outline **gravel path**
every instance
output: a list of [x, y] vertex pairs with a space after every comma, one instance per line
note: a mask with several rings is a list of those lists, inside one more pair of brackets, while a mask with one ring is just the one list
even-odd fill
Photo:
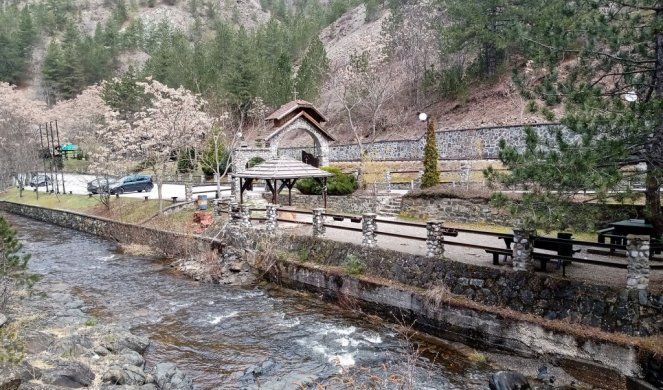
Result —
[[[621, 288], [625, 287], [627, 270], [574, 262], [566, 267], [566, 278], [586, 281], [593, 284], [606, 285]], [[446, 244], [445, 249], [445, 257], [451, 260], [471, 264], [488, 267], [499, 268], [510, 267], [501, 261], [499, 266], [492, 265], [492, 255], [482, 250]], [[426, 244], [424, 240], [416, 240], [378, 235], [378, 245], [382, 248], [413, 254], [426, 255]], [[445, 242], [452, 242], [467, 243], [505, 249], [504, 241], [496, 237], [477, 234], [459, 233], [457, 237], [445, 237]], [[360, 244], [362, 239], [361, 232], [335, 228], [327, 226], [326, 238], [341, 242]], [[411, 235], [425, 239], [426, 235], [426, 227], [420, 227], [401, 226], [378, 222], [378, 231]], [[599, 255], [587, 252], [587, 248], [575, 245], [574, 249], [582, 249], [574, 257], [607, 261], [618, 263], [627, 263], [625, 257]], [[663, 292], [663, 270], [652, 270], [650, 277], [650, 290], [655, 293]], [[346, 219], [342, 221], [335, 221], [330, 217], [326, 217], [325, 223], [336, 226], [350, 228], [361, 229], [361, 223], [354, 223]], [[289, 226], [295, 234], [311, 235], [311, 226], [282, 223], [282, 227]], [[557, 270], [554, 263], [550, 261], [547, 274], [562, 278], [562, 269]], [[310, 215], [297, 215], [296, 219], [302, 221], [309, 221]], [[553, 252], [536, 249], [539, 251], [552, 253]]]

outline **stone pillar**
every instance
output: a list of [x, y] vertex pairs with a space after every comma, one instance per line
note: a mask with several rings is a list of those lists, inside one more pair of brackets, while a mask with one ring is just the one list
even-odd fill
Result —
[[626, 248], [628, 257], [627, 276], [626, 289], [648, 290], [650, 268], [650, 237], [642, 235], [627, 235], [627, 244]]
[[185, 183], [185, 199], [188, 203], [189, 202], [193, 200], [193, 189], [192, 184], [188, 183]]
[[229, 204], [229, 224], [233, 226], [240, 226], [242, 218], [241, 211], [239, 204], [236, 202], [232, 202], [230, 203]]
[[513, 250], [513, 267], [514, 271], [531, 271], [534, 269], [532, 252], [533, 252], [532, 238], [535, 232], [531, 230], [515, 229], [513, 231], [514, 235]]
[[390, 172], [389, 170], [385, 172], [384, 176], [386, 184], [387, 190], [389, 192], [391, 192], [391, 170]]
[[373, 248], [377, 246], [377, 226], [376, 219], [377, 215], [374, 213], [367, 213], [362, 215], [362, 246], [369, 248]]
[[240, 223], [242, 227], [249, 228], [252, 226], [250, 218], [251, 217], [251, 213], [250, 206], [245, 204], [241, 204], [240, 207], [241, 222]]
[[269, 236], [275, 236], [277, 232], [278, 226], [278, 212], [277, 214], [278, 205], [274, 204], [268, 204], [266, 207], [266, 230]]
[[236, 177], [232, 177], [231, 182], [231, 197], [234, 201], [239, 202], [240, 194], [241, 194], [240, 183], [240, 179]]
[[427, 239], [426, 243], [427, 247], [427, 252], [426, 256], [433, 258], [439, 258], [443, 257], [444, 251], [444, 237], [442, 229], [443, 227], [443, 221], [436, 220], [432, 220], [427, 222]]
[[324, 219], [323, 214], [326, 210], [323, 208], [316, 208], [312, 210], [313, 212], [312, 231], [313, 237], [318, 238], [324, 238], [326, 231], [324, 224]]
[[217, 218], [218, 218], [222, 217], [223, 213], [223, 205], [221, 202], [217, 200], [214, 204], [215, 204], [215, 213]]

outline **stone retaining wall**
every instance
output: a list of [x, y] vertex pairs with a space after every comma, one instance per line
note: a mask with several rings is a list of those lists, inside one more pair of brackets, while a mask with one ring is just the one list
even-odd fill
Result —
[[[437, 147], [440, 159], [461, 160], [488, 159], [497, 159], [499, 150], [498, 146], [500, 139], [505, 139], [507, 143], [521, 150], [525, 148], [525, 140], [524, 125], [509, 126], [453, 130], [441, 130], [436, 132]], [[403, 161], [422, 160], [425, 135], [417, 139], [409, 140], [377, 141], [366, 149], [375, 161], [391, 161], [396, 160]], [[358, 161], [360, 157], [358, 144], [345, 144], [343, 145], [332, 145], [329, 149], [330, 155], [329, 162], [350, 161]], [[279, 155], [286, 155], [297, 159], [301, 159], [301, 151], [311, 149], [304, 147], [279, 148]], [[541, 138], [549, 138], [549, 130], [558, 124], [534, 124], [528, 126], [534, 129]], [[568, 137], [573, 137], [567, 131]]]
[[[423, 219], [437, 219], [449, 221], [476, 223], [489, 223], [507, 226], [513, 226], [513, 219], [506, 210], [500, 210], [491, 206], [488, 199], [471, 199], [451, 198], [443, 195], [435, 196], [406, 195], [402, 199], [401, 213], [405, 216]], [[598, 227], [612, 221], [631, 218], [642, 218], [645, 214], [644, 205], [603, 205], [583, 204], [578, 207], [589, 208], [596, 208], [595, 213]]]
[[376, 248], [366, 250], [358, 245], [300, 236], [292, 236], [283, 241], [289, 251], [296, 253], [307, 253], [311, 262], [341, 267], [351, 255], [358, 256], [368, 274], [424, 289], [439, 287], [477, 302], [492, 306], [500, 306], [521, 312], [529, 313], [549, 319], [565, 319], [571, 322], [600, 328], [607, 331], [617, 331], [629, 334], [642, 335], [658, 334], [663, 332], [661, 312], [663, 305], [663, 296], [655, 296], [643, 291], [628, 290], [590, 284], [572, 280], [530, 273], [484, 267], [447, 260], [442, 260]]
[[179, 233], [159, 230], [98, 217], [91, 216], [70, 211], [45, 208], [4, 201], [0, 201], [0, 210], [83, 232], [101, 236], [122, 243], [130, 244], [135, 243], [156, 248], [165, 255], [169, 257], [175, 257], [185, 255], [189, 252], [203, 248], [217, 248], [223, 246], [220, 241], [204, 237], [197, 237], [197, 240], [192, 240], [192, 236]]
[[[327, 196], [327, 209], [328, 211], [352, 214], [361, 214], [369, 212], [376, 212], [380, 205], [388, 200], [390, 197], [380, 196], [375, 197], [371, 196]], [[297, 208], [308, 209], [324, 207], [324, 201], [322, 195], [304, 195], [297, 193], [292, 193], [292, 206]], [[281, 206], [288, 206], [288, 196], [286, 192], [279, 195], [278, 201]], [[271, 202], [272, 197], [270, 193], [264, 193], [263, 198]]]

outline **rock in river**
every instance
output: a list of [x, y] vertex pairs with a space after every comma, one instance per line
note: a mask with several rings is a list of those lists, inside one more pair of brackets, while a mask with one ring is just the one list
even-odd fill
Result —
[[158, 386], [162, 390], [193, 390], [193, 384], [191, 380], [186, 377], [184, 373], [179, 370], [173, 363], [159, 363], [155, 368], [155, 380]]
[[88, 387], [92, 382], [95, 376], [87, 365], [80, 362], [60, 362], [55, 368], [44, 370], [41, 380], [45, 383], [48, 384], [71, 388]]

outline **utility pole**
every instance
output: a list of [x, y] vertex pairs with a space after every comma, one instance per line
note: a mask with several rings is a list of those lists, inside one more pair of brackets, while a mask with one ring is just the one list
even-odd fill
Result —
[[[63, 161], [62, 157], [61, 142], [60, 144], [59, 134], [59, 130], [57, 120], [55, 122], [56, 127], [57, 143], [57, 149], [59, 153], [59, 157], [61, 161]], [[61, 171], [62, 185], [63, 193], [66, 194], [65, 184], [64, 173], [62, 169]]]
[[[44, 176], [47, 176], [46, 166], [46, 162], [43, 155], [44, 149], [44, 143], [42, 130], [42, 126], [41, 124], [39, 125], [40, 139], [41, 149], [40, 154], [40, 158], [42, 158], [43, 165], [44, 169]], [[48, 192], [48, 183], [49, 182], [45, 181], [46, 187], [46, 192]], [[38, 192], [38, 185], [37, 187], [37, 194]]]

